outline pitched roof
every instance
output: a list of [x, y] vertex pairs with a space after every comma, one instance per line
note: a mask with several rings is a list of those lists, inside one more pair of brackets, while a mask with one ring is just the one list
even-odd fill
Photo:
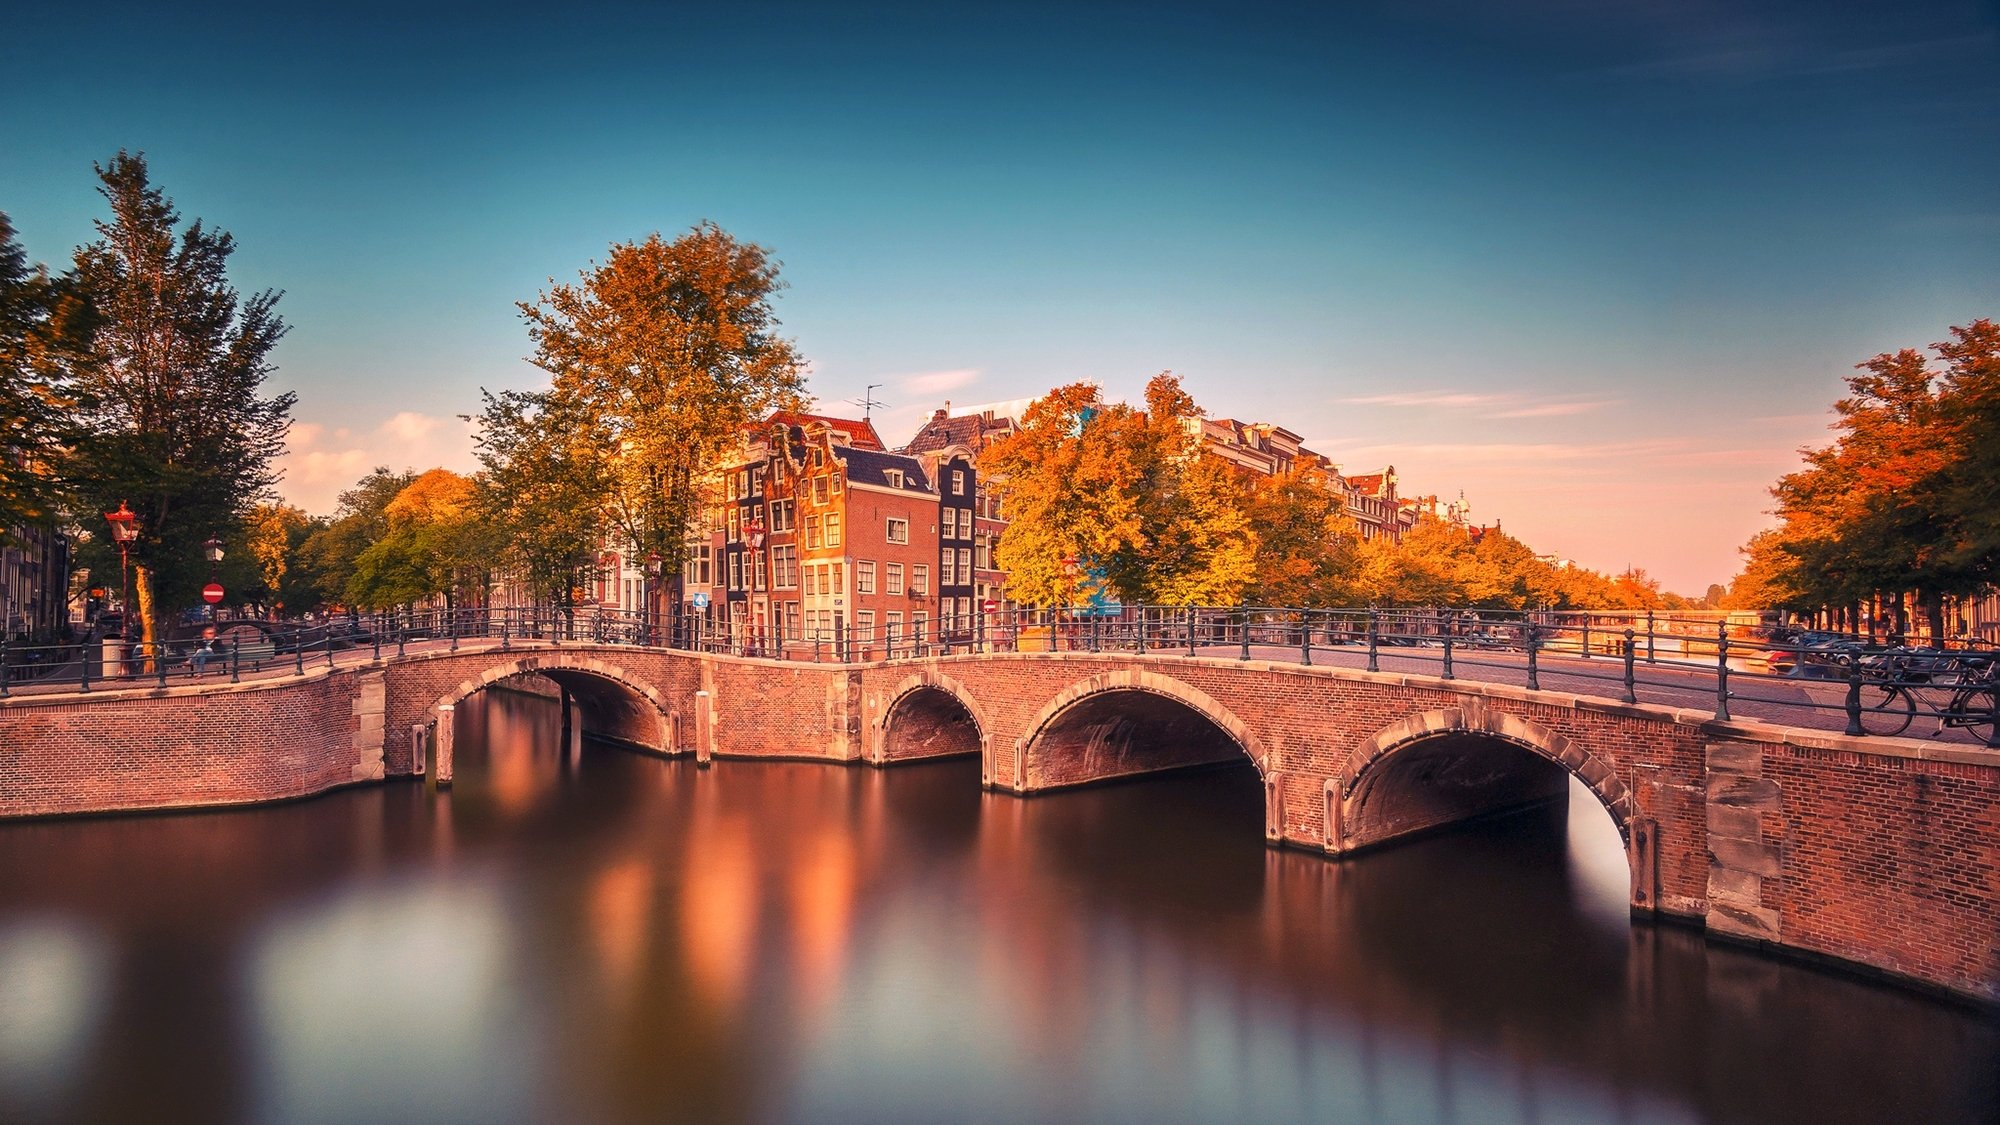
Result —
[[752, 429], [760, 433], [768, 432], [775, 423], [789, 426], [808, 427], [815, 423], [824, 424], [846, 437], [851, 446], [865, 449], [884, 450], [885, 446], [869, 419], [857, 420], [800, 412], [775, 411], [760, 422], [753, 424]]
[[864, 484], [885, 488], [896, 488], [886, 474], [891, 470], [900, 470], [902, 474], [901, 491], [925, 496], [934, 492], [918, 458], [903, 454], [864, 449], [857, 446], [835, 446], [831, 451], [845, 466], [847, 479], [850, 484]]
[[945, 410], [938, 410], [899, 452], [910, 454], [934, 452], [953, 446], [960, 446], [977, 451], [997, 438], [1016, 429], [1014, 418], [997, 415], [989, 418], [986, 413], [974, 413], [947, 417]]

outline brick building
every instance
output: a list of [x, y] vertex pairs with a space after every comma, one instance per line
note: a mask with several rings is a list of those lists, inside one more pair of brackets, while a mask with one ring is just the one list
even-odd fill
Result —
[[[962, 624], [969, 614], [987, 612], [982, 608], [990, 602], [997, 611], [1011, 606], [1006, 596], [1006, 575], [998, 566], [994, 555], [1007, 524], [997, 483], [978, 473], [979, 455], [996, 440], [1012, 434], [1018, 426], [1014, 418], [990, 407], [954, 415], [946, 402], [900, 451], [922, 458], [938, 480], [949, 486], [957, 479], [948, 474], [965, 471], [970, 496], [947, 493], [940, 500], [958, 511], [970, 508], [969, 530], [964, 515], [954, 514], [954, 535], [940, 538], [941, 572], [943, 551], [950, 550], [957, 556], [955, 568], [958, 584], [943, 593], [955, 603], [944, 607], [945, 614]], [[970, 605], [953, 607], [962, 598]]]
[[683, 609], [700, 633], [748, 650], [771, 653], [786, 645], [828, 645], [829, 655], [850, 645], [871, 654], [938, 636], [941, 626], [961, 634], [973, 631], [973, 513], [977, 477], [970, 459], [955, 455], [916, 456], [886, 451], [870, 422], [779, 412], [754, 428], [738, 455], [719, 473], [719, 501], [706, 528], [691, 541], [683, 575]]
[[0, 540], [0, 639], [51, 639], [69, 625], [68, 591], [71, 555], [68, 538], [45, 527], [23, 526], [14, 528], [11, 535]]

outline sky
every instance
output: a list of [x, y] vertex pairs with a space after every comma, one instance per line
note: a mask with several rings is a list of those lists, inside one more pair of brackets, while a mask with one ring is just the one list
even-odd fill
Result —
[[1725, 4], [1688, 0], [1439, 0], [1304, 7], [1154, 3], [873, 6], [722, 4], [378, 6], [28, 5], [15, 0], [0, 41], [0, 199], [31, 258], [61, 268], [105, 213], [92, 168], [122, 149], [139, 152], [181, 212], [236, 236], [230, 278], [244, 292], [274, 288], [290, 327], [270, 386], [299, 396], [281, 493], [316, 514], [373, 466], [473, 468], [467, 424], [481, 390], [545, 386], [516, 306], [602, 260], [610, 245], [713, 220], [783, 262], [778, 315], [806, 358], [822, 411], [845, 414], [873, 383], [878, 427], [897, 443], [938, 407], [1020, 399], [1077, 379], [1135, 401], [1149, 376], [1170, 369], [1212, 415], [1283, 424], [1352, 473], [1395, 465], [1404, 494], [1457, 497], [1536, 548], [1611, 573], [1636, 565], [1684, 593], [1730, 579], [1748, 536], [1771, 523], [1769, 488], [1827, 428], [1852, 365], [2000, 313], [2000, 2]]

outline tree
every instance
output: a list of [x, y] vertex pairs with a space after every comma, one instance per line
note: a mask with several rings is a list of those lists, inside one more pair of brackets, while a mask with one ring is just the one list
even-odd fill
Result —
[[546, 407], [558, 417], [590, 419], [596, 443], [584, 453], [597, 463], [588, 475], [609, 483], [602, 503], [611, 520], [640, 554], [657, 554], [677, 573], [689, 528], [704, 506], [703, 478], [737, 441], [746, 423], [774, 408], [796, 409], [803, 404], [804, 364], [791, 342], [777, 335], [771, 300], [781, 287], [777, 264], [763, 247], [740, 241], [706, 221], [670, 243], [650, 234], [643, 242], [614, 244], [605, 263], [582, 272], [578, 285], [555, 285], [532, 304], [519, 303], [536, 350], [530, 360], [553, 376]]
[[1255, 482], [1248, 497], [1248, 517], [1257, 539], [1255, 575], [1246, 597], [1255, 604], [1270, 606], [1327, 607], [1353, 606], [1365, 601], [1358, 588], [1361, 543], [1359, 529], [1335, 483], [1321, 470], [1302, 464], [1296, 468]]
[[388, 507], [395, 497], [417, 477], [413, 470], [396, 472], [379, 465], [352, 488], [341, 492], [333, 519], [309, 537], [300, 551], [317, 576], [317, 596], [321, 604], [344, 604], [360, 555], [389, 534]]
[[1097, 588], [1105, 581], [1101, 564], [1139, 535], [1139, 515], [1132, 497], [1138, 475], [1129, 455], [1130, 432], [1138, 423], [1130, 406], [1104, 403], [1094, 384], [1074, 383], [1054, 389], [1028, 406], [1016, 430], [982, 451], [979, 468], [990, 479], [999, 480], [1010, 523], [995, 552], [997, 565], [1007, 572], [1009, 596], [1027, 605], [1079, 605], [1095, 594], [1111, 592]]
[[568, 607], [572, 593], [596, 567], [596, 547], [603, 532], [605, 499], [612, 488], [608, 462], [596, 455], [605, 442], [592, 417], [579, 413], [574, 404], [545, 393], [508, 391], [495, 395], [487, 391], [476, 442], [477, 454], [484, 468], [478, 483], [478, 507], [493, 528], [506, 564], [523, 579], [536, 601]]
[[1137, 472], [1131, 499], [1138, 521], [1137, 532], [1107, 558], [1108, 575], [1126, 598], [1144, 603], [1192, 605], [1237, 604], [1254, 574], [1255, 544], [1244, 509], [1247, 489], [1231, 465], [1205, 452], [1199, 430], [1189, 425], [1204, 414], [1170, 372], [1162, 372], [1147, 383], [1145, 413], [1122, 432], [1129, 443], [1125, 452]]
[[484, 586], [475, 487], [471, 479], [439, 467], [422, 474], [400, 491], [384, 508], [389, 530], [357, 557], [344, 594], [349, 604], [372, 609], [386, 609], [434, 596], [443, 596], [448, 609], [458, 604], [463, 593], [477, 594]]
[[113, 218], [96, 224], [100, 239], [77, 250], [72, 278], [89, 307], [89, 340], [75, 366], [81, 431], [64, 470], [90, 511], [102, 511], [127, 500], [139, 515], [141, 536], [134, 546], [134, 588], [145, 641], [157, 641], [159, 602], [188, 603], [207, 572], [199, 544], [230, 529], [278, 479], [273, 462], [282, 451], [294, 395], [263, 396], [269, 353], [287, 329], [274, 310], [280, 295], [267, 290], [242, 299], [225, 276], [234, 239], [197, 221], [175, 235], [181, 217], [167, 198], [149, 183], [144, 157], [122, 152], [97, 170]]
[[73, 441], [72, 418], [76, 404], [66, 369], [72, 361], [79, 308], [70, 286], [49, 277], [45, 267], [30, 267], [8, 217], [0, 212], [0, 543], [4, 543], [16, 526], [33, 523], [46, 524], [56, 521], [63, 498], [54, 466], [62, 451]]
[[300, 550], [312, 528], [312, 521], [302, 509], [280, 503], [260, 503], [252, 508], [244, 526], [244, 545], [255, 563], [262, 587], [256, 600], [268, 607], [286, 604], [285, 591], [296, 583], [295, 572], [303, 568]]

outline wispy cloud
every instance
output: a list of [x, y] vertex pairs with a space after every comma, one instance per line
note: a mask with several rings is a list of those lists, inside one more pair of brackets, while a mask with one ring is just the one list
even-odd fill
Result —
[[891, 382], [901, 391], [915, 395], [935, 395], [958, 389], [978, 381], [981, 373], [976, 369], [952, 369], [890, 377]]
[[1410, 408], [1443, 407], [1460, 408], [1496, 404], [1506, 400], [1506, 396], [1474, 393], [1441, 391], [1389, 393], [1345, 398], [1338, 401], [1348, 404]]
[[1338, 401], [1350, 405], [1442, 410], [1479, 411], [1483, 417], [1499, 419], [1519, 419], [1573, 416], [1591, 412], [1613, 404], [1613, 400], [1566, 400], [1539, 398], [1520, 394], [1447, 391], [1416, 391], [1349, 397]]
[[1609, 400], [1592, 400], [1588, 401], [1558, 401], [1524, 406], [1495, 413], [1491, 417], [1507, 419], [1574, 416], [1597, 410], [1611, 404]]

